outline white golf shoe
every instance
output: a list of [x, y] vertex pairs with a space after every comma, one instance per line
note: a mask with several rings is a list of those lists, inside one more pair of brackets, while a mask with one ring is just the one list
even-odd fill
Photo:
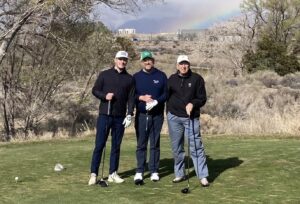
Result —
[[207, 178], [202, 178], [201, 180], [200, 178], [200, 183], [202, 186], [203, 187], [208, 187], [209, 186], [209, 182], [208, 182]]
[[159, 181], [160, 177], [159, 179], [159, 174], [157, 173], [152, 173], [150, 179], [150, 180], [154, 182]]
[[97, 181], [97, 175], [95, 173], [91, 173], [90, 178], [88, 184], [89, 185], [95, 185]]
[[108, 182], [121, 183], [125, 182], [123, 181], [125, 180], [121, 178], [117, 173], [118, 172], [113, 172], [113, 173], [109, 175], [108, 180]]
[[143, 176], [142, 173], [136, 173], [134, 177], [134, 181], [141, 180], [143, 180]]
[[174, 183], [179, 183], [185, 180], [185, 176], [181, 176], [183, 177], [176, 177], [171, 181]]
[[134, 181], [135, 185], [144, 185], [143, 177], [143, 173], [139, 173], [137, 172], [134, 177]]

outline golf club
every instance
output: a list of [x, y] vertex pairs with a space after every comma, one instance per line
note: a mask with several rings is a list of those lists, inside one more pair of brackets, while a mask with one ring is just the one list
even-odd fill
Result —
[[142, 179], [139, 179], [134, 181], [136, 183], [134, 184], [140, 186], [145, 184], [143, 180]]
[[[190, 193], [190, 189], [189, 188], [190, 184], [189, 179], [189, 172], [190, 174], [189, 169], [190, 164], [189, 166], [190, 154], [190, 144], [189, 133], [187, 137], [188, 139], [188, 153], [187, 166], [188, 170], [187, 168], [188, 173], [187, 178], [187, 183], [188, 181], [187, 187], [182, 189], [181, 191], [183, 194], [187, 194]], [[189, 116], [189, 120], [188, 125], [190, 129], [190, 120], [191, 120]]]
[[148, 127], [148, 122], [149, 118], [148, 111], [146, 113], [146, 125], [145, 130], [147, 135]]
[[[108, 187], [108, 183], [103, 179], [104, 171], [105, 158], [106, 144], [103, 149], [102, 163], [102, 167], [101, 178], [98, 182], [101, 187]], [[111, 101], [108, 102], [108, 108], [107, 113], [108, 117], [110, 114]], [[106, 134], [108, 134], [108, 127], [109, 117], [108, 118], [106, 122]]]
[[105, 151], [106, 147], [104, 145], [102, 160], [102, 167], [101, 178], [98, 182], [98, 184], [102, 187], [108, 187], [108, 183], [103, 179], [104, 165], [105, 155]]

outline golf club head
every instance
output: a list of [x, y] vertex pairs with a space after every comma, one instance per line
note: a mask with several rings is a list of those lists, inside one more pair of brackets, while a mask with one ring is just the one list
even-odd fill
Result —
[[104, 180], [102, 179], [98, 181], [98, 184], [102, 187], [108, 187], [108, 183]]
[[185, 188], [180, 191], [184, 194], [186, 194], [190, 193], [190, 192], [189, 188]]
[[139, 185], [140, 186], [145, 184], [143, 180], [137, 179], [139, 180], [135, 180], [135, 185]]

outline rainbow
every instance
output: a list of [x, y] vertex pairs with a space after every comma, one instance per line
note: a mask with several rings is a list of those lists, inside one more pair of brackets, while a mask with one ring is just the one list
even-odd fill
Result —
[[[188, 15], [180, 16], [170, 25], [168, 25], [166, 30], [169, 30], [175, 32], [179, 29], [200, 29], [208, 27], [214, 23], [230, 19], [231, 18], [240, 15], [241, 13], [240, 7], [239, 7], [242, 0], [226, 0], [226, 5], [222, 3], [217, 4], [218, 0], [211, 0], [210, 2], [203, 0], [205, 1], [198, 0], [198, 4], [189, 10]], [[204, 5], [207, 6], [207, 9], [199, 9], [199, 7]]]
[[102, 17], [99, 19], [112, 29], [122, 26], [126, 26], [138, 28], [142, 30], [148, 30], [148, 32], [176, 32], [180, 29], [199, 29], [206, 28], [218, 22], [230, 19], [231, 17], [239, 15], [241, 13], [240, 8], [240, 4], [245, 0], [188, 0], [184, 1], [180, 0], [165, 0], [165, 4], [156, 4], [152, 7], [142, 9], [142, 11], [136, 15], [122, 14], [108, 8], [96, 9], [98, 12], [101, 10]]

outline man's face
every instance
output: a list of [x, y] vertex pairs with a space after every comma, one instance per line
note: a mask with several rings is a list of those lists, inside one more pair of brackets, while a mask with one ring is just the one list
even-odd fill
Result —
[[154, 64], [154, 60], [150, 58], [146, 58], [141, 61], [142, 66], [146, 71], [150, 71]]
[[190, 65], [189, 62], [183, 61], [178, 64], [177, 65], [177, 69], [178, 69], [180, 74], [183, 75], [187, 74], [189, 70]]
[[125, 69], [126, 65], [127, 65], [128, 59], [126, 58], [116, 58], [115, 61], [115, 66], [120, 69], [123, 70], [121, 69]]

